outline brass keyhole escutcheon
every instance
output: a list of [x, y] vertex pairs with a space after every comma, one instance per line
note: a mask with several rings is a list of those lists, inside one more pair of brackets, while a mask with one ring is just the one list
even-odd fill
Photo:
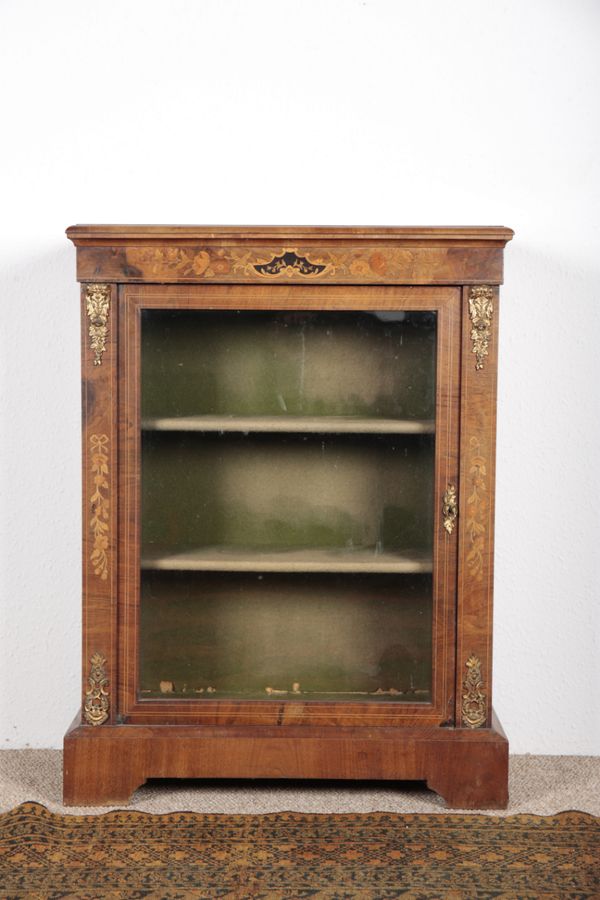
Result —
[[453, 484], [449, 484], [443, 496], [443, 502], [442, 511], [444, 528], [450, 536], [453, 532], [458, 514], [457, 497], [456, 486]]

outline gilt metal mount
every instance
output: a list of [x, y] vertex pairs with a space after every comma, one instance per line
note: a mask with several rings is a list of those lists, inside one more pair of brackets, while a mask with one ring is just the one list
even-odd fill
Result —
[[86, 286], [86, 309], [90, 322], [88, 333], [90, 340], [90, 348], [94, 353], [94, 365], [99, 367], [102, 363], [102, 357], [105, 351], [108, 332], [108, 324], [111, 288], [110, 284], [99, 284], [91, 283]]
[[484, 368], [484, 359], [488, 356], [493, 314], [493, 292], [490, 286], [471, 286], [469, 294], [469, 314], [472, 326], [471, 332], [472, 352], [476, 358], [475, 369], [480, 370]]
[[83, 716], [86, 723], [93, 726], [102, 725], [109, 717], [109, 701], [108, 680], [106, 670], [106, 660], [100, 653], [95, 653], [90, 659], [90, 673], [88, 677], [88, 684], [85, 694]]
[[481, 661], [476, 655], [471, 655], [465, 663], [467, 671], [463, 682], [462, 705], [462, 726], [473, 729], [484, 726], [486, 722], [486, 713], [487, 701], [481, 674]]

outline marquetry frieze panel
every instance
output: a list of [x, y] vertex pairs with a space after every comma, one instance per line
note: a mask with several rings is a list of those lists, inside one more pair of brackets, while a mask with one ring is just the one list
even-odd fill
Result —
[[334, 245], [314, 242], [274, 243], [263, 244], [240, 242], [234, 245], [208, 241], [204, 243], [127, 244], [120, 246], [82, 246], [78, 248], [78, 278], [83, 281], [99, 280], [124, 282], [155, 281], [166, 283], [232, 282], [289, 283], [338, 283], [393, 284], [472, 283], [478, 281], [498, 283], [502, 280], [502, 247], [491, 246], [419, 245], [392, 242], [373, 244], [364, 241]]

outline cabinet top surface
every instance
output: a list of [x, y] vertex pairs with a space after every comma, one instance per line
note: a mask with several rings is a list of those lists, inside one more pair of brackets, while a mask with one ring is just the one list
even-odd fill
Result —
[[505, 243], [513, 237], [514, 231], [503, 226], [426, 226], [378, 227], [276, 226], [175, 225], [83, 224], [68, 227], [66, 234], [76, 244], [84, 242], [110, 241], [114, 243], [121, 241], [155, 240], [160, 241], [175, 239], [195, 240], [200, 239], [235, 240], [299, 238], [368, 240], [372, 241], [387, 240], [463, 242], [476, 241], [488, 241]]

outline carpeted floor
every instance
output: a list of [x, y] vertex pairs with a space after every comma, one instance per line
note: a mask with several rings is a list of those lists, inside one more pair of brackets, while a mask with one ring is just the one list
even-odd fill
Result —
[[476, 898], [480, 900], [542, 898], [555, 900], [597, 898], [600, 887], [600, 820], [585, 813], [565, 812], [552, 816], [397, 815], [388, 813], [319, 815], [291, 812], [259, 816], [212, 815], [193, 813], [151, 814], [127, 811], [110, 812], [100, 816], [56, 816], [38, 804], [28, 803], [0, 816], [0, 880], [3, 897], [90, 900], [131, 897], [242, 900], [275, 900], [309, 898], [328, 900], [382, 900], [386, 898]]
[[[137, 791], [129, 808], [155, 813], [173, 812], [181, 810], [210, 813], [253, 814], [287, 811], [314, 813], [365, 813], [374, 811], [404, 813], [445, 813], [446, 809], [440, 797], [418, 784], [319, 782], [287, 782], [161, 781], [147, 784]], [[600, 816], [600, 757], [558, 757], [525, 755], [510, 757], [510, 804], [506, 811], [487, 811], [487, 815], [512, 815], [518, 813], [549, 815], [565, 810], [579, 810]], [[30, 750], [0, 750], [0, 812], [9, 810], [26, 801], [37, 801], [55, 812], [80, 813], [106, 812], [106, 808], [66, 808], [62, 806], [62, 752], [57, 750]]]

